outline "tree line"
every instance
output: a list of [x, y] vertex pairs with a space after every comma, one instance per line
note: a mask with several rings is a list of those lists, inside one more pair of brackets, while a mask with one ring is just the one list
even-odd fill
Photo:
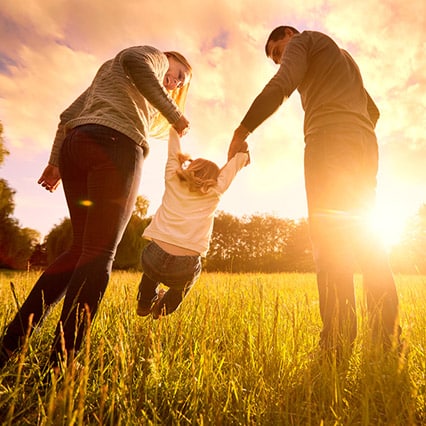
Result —
[[[311, 272], [315, 271], [309, 235], [307, 219], [294, 220], [280, 218], [269, 214], [245, 216], [239, 218], [220, 210], [216, 215], [209, 251], [202, 263], [205, 271], [244, 272]], [[13, 216], [15, 206], [13, 199], [15, 192], [4, 179], [0, 179], [0, 268], [15, 269], [44, 268], [60, 254], [70, 247], [72, 236], [71, 222], [67, 217], [53, 227], [42, 243], [39, 242], [40, 235], [37, 231], [27, 228], [21, 228], [18, 221]], [[403, 273], [426, 273], [426, 205], [423, 205], [416, 216], [407, 226], [404, 238], [401, 243], [393, 247], [390, 253], [390, 259], [393, 271]], [[140, 256], [144, 247], [148, 242], [141, 237], [151, 218], [147, 216], [149, 201], [139, 196], [132, 216], [117, 250], [113, 268], [118, 269], [129, 269], [140, 270]], [[8, 153], [2, 140], [2, 127], [0, 122], [0, 167]]]
[[[203, 269], [209, 271], [244, 272], [269, 272], [292, 271], [306, 272], [314, 270], [306, 220], [297, 221], [281, 219], [273, 216], [265, 215], [256, 215], [240, 218], [219, 211], [216, 217], [209, 251], [207, 257], [203, 261]], [[146, 216], [148, 205], [147, 200], [140, 196], [137, 201], [137, 205], [118, 247], [113, 267], [117, 269], [128, 269], [141, 270], [140, 261], [140, 256], [144, 247], [148, 242], [141, 237], [152, 218]], [[32, 255], [28, 260], [30, 267], [44, 268], [58, 256], [70, 247], [72, 236], [71, 221], [65, 217], [60, 224], [55, 225], [46, 237], [43, 243], [36, 246]]]

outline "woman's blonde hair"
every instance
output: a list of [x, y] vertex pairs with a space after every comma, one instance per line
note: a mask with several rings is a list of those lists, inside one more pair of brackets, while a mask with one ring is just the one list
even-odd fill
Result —
[[178, 159], [180, 163], [180, 168], [175, 171], [181, 181], [186, 183], [191, 192], [198, 192], [202, 194], [207, 193], [209, 189], [217, 184], [217, 179], [219, 175], [220, 171], [219, 167], [213, 162], [206, 159], [200, 158], [192, 160], [188, 154], [178, 153]]
[[[190, 81], [192, 77], [192, 67], [184, 56], [178, 52], [174, 51], [168, 51], [163, 53], [168, 57], [172, 57], [183, 65], [188, 70], [189, 74], [189, 78], [188, 83], [168, 92], [169, 94], [175, 102], [182, 113], [184, 112], [185, 104]], [[170, 126], [170, 124], [167, 120], [162, 114], [158, 112], [153, 121], [150, 127], [150, 136], [157, 138], [163, 138], [167, 137]]]

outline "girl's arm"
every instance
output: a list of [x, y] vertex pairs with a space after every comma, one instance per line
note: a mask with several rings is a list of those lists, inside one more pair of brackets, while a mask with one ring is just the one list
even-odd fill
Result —
[[176, 170], [180, 165], [178, 158], [178, 155], [181, 151], [180, 137], [174, 128], [170, 128], [169, 132], [168, 147], [168, 156], [166, 165], [165, 176], [167, 178], [175, 174]]
[[237, 152], [225, 165], [222, 169], [218, 178], [217, 188], [218, 192], [223, 193], [227, 190], [239, 171], [249, 162], [249, 154], [248, 150], [244, 152]]

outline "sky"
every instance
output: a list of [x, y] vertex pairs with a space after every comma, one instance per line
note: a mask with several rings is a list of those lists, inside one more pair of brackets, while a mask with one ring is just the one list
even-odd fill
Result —
[[[68, 214], [62, 187], [54, 193], [47, 192], [36, 183], [47, 162], [60, 114], [90, 83], [99, 66], [124, 48], [136, 45], [150, 45], [162, 50], [176, 50], [185, 55], [194, 69], [184, 114], [191, 122], [190, 132], [182, 139], [183, 150], [194, 158], [205, 157], [223, 166], [232, 135], [254, 99], [278, 69], [264, 54], [264, 46], [269, 33], [278, 25], [290, 25], [300, 30], [314, 30], [326, 33], [351, 53], [361, 69], [365, 86], [382, 112], [376, 129], [380, 153], [377, 195], [378, 224], [389, 232], [401, 228], [403, 220], [414, 215], [426, 201], [426, 72], [426, 3], [422, 0], [361, 0], [354, 2], [339, 0], [306, 0], [302, 2], [285, 0], [203, 0], [89, 0], [0, 0], [0, 119], [4, 128], [3, 137], [10, 154], [0, 168], [0, 175], [16, 191], [14, 216], [22, 226], [34, 229], [44, 236]], [[291, 219], [305, 218], [307, 213], [303, 176], [303, 113], [299, 96], [296, 91], [275, 113], [248, 137], [252, 163], [242, 170], [220, 202], [219, 209], [239, 217], [257, 214], [268, 214]], [[153, 214], [160, 203], [163, 190], [163, 173], [166, 156], [166, 142], [151, 139], [151, 151], [144, 164], [140, 192], [150, 203], [149, 214]]]

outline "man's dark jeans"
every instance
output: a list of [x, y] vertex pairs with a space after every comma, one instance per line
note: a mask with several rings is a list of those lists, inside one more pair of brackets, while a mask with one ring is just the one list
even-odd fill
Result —
[[40, 277], [16, 316], [8, 327], [3, 344], [10, 349], [16, 349], [28, 329], [29, 319], [32, 314], [32, 326], [38, 325], [49, 309], [65, 295], [64, 303], [60, 319], [56, 329], [52, 357], [53, 361], [61, 351], [60, 333], [62, 324], [66, 350], [78, 350], [86, 328], [95, 315], [108, 283], [116, 250], [133, 211], [138, 191], [144, 156], [143, 149], [126, 136], [112, 129], [97, 125], [87, 125], [77, 127], [69, 132], [61, 148], [60, 163], [60, 171], [72, 223], [73, 237], [71, 248], [54, 261]]
[[323, 323], [321, 342], [325, 347], [335, 347], [345, 336], [347, 341], [353, 342], [357, 332], [353, 275], [358, 267], [362, 273], [364, 285], [367, 296], [368, 311], [374, 333], [388, 340], [397, 328], [398, 300], [394, 280], [389, 266], [386, 252], [379, 239], [369, 225], [369, 217], [374, 206], [378, 160], [378, 149], [375, 135], [362, 130], [346, 129], [329, 129], [306, 138], [305, 157], [305, 179], [311, 236], [317, 270], [317, 279], [320, 302], [320, 310]]

